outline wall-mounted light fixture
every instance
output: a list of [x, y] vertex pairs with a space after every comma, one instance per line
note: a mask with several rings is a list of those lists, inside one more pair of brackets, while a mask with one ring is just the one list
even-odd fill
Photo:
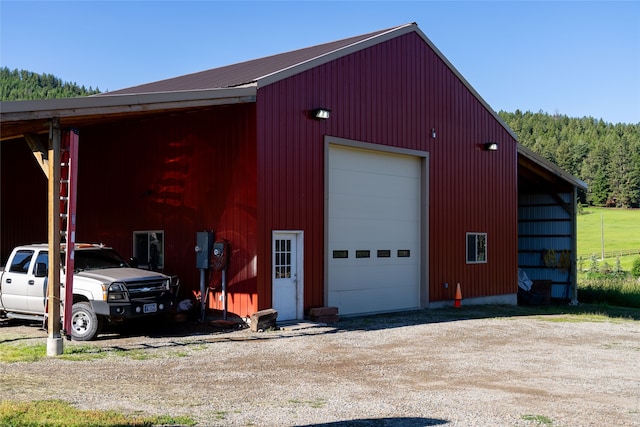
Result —
[[435, 128], [432, 128], [431, 131], [431, 136], [434, 140], [437, 136], [437, 134]]
[[488, 142], [483, 145], [483, 148], [488, 151], [497, 151], [498, 149], [498, 143], [494, 142]]
[[316, 119], [320, 119], [325, 120], [330, 118], [330, 115], [331, 111], [327, 109], [323, 108], [318, 108], [313, 110], [312, 111], [312, 117]]

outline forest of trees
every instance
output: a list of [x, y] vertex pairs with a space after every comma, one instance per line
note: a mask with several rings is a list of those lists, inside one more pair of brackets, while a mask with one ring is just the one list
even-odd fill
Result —
[[[640, 207], [640, 123], [632, 124], [612, 124], [591, 117], [571, 118], [564, 115], [551, 115], [544, 112], [533, 113], [517, 110], [512, 113], [500, 111], [499, 115], [511, 128], [519, 138], [519, 142], [588, 184], [589, 189], [587, 193], [580, 192], [581, 202], [596, 206]], [[100, 93], [99, 89], [66, 82], [50, 74], [40, 74], [23, 70], [10, 70], [6, 67], [0, 69], [0, 101], [45, 99], [84, 96]]]
[[625, 207], [638, 207], [640, 203], [640, 124], [613, 124], [589, 117], [579, 118], [571, 118], [564, 115], [550, 115], [543, 112], [534, 113], [517, 111], [513, 113], [498, 112], [502, 118], [518, 136], [519, 142], [588, 184], [588, 193], [580, 193], [581, 202], [596, 206]]
[[4, 66], [0, 70], [0, 101], [31, 100], [61, 98], [84, 96], [100, 93], [98, 88], [79, 86], [75, 83], [64, 82], [60, 79], [50, 74], [40, 74], [29, 71], [16, 69], [12, 70]]

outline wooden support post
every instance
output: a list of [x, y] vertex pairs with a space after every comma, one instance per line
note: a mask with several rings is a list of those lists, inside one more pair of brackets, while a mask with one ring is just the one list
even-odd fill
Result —
[[49, 137], [48, 157], [49, 161], [48, 190], [48, 261], [49, 265], [48, 274], [47, 302], [48, 308], [48, 327], [47, 356], [61, 355], [63, 351], [63, 342], [60, 331], [60, 211], [60, 183], [61, 171], [60, 167], [61, 151], [61, 134], [59, 120], [54, 117], [51, 122]]

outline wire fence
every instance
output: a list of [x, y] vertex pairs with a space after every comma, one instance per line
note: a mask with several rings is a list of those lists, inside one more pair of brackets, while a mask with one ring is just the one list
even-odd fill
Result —
[[605, 251], [604, 254], [601, 252], [596, 252], [585, 254], [587, 253], [579, 254], [578, 257], [584, 259], [588, 259], [594, 256], [605, 259], [608, 258], [615, 258], [625, 256], [640, 255], [640, 249], [625, 249], [627, 250]]

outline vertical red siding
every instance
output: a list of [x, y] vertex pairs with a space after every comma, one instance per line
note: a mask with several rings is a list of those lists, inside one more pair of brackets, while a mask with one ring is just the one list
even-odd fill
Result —
[[[0, 147], [0, 263], [4, 266], [13, 247], [21, 244], [47, 242], [47, 179], [37, 163], [26, 141], [18, 140], [16, 141], [2, 141]], [[46, 148], [46, 139], [43, 144]]]
[[[305, 231], [305, 308], [324, 304], [323, 282], [324, 238], [323, 139], [325, 135], [429, 152], [430, 183], [429, 194], [429, 296], [431, 301], [452, 299], [455, 286], [444, 289], [443, 282], [462, 284], [464, 298], [514, 293], [517, 264], [517, 198], [516, 143], [509, 134], [417, 34], [411, 33], [323, 65], [260, 89], [257, 102], [258, 172], [258, 256], [260, 260], [258, 282], [261, 308], [269, 306], [271, 297], [270, 280], [270, 236], [273, 229], [295, 229]], [[488, 236], [488, 264], [466, 265], [465, 232], [486, 232]], [[332, 110], [330, 120], [318, 121], [308, 118], [308, 111], [319, 106]], [[489, 141], [499, 142], [501, 148], [496, 152], [482, 151], [481, 144]], [[431, 138], [431, 128], [437, 131], [437, 139]]]
[[[131, 255], [133, 230], [165, 230], [165, 272], [181, 276], [184, 297], [198, 290], [199, 273], [195, 265], [195, 232], [214, 229], [218, 237], [230, 240], [232, 249], [229, 273], [229, 311], [244, 316], [271, 305], [271, 234], [273, 230], [304, 230], [305, 308], [324, 305], [324, 135], [429, 152], [429, 299], [435, 301], [452, 299], [455, 286], [444, 289], [442, 283], [461, 283], [464, 298], [515, 293], [517, 272], [517, 215], [516, 142], [494, 117], [416, 33], [409, 33], [259, 89], [256, 104], [227, 106], [80, 129], [77, 241], [100, 241], [118, 248], [125, 256]], [[0, 255], [6, 257], [13, 244], [46, 240], [46, 182], [24, 142], [2, 142], [1, 160]], [[465, 232], [488, 233], [488, 264], [467, 265], [465, 260]], [[332, 109], [331, 119], [324, 121], [311, 120], [307, 113], [318, 106]], [[215, 291], [210, 307], [220, 308], [218, 297], [220, 277], [214, 273], [206, 280]], [[500, 143], [498, 152], [485, 152], [479, 147], [488, 140]], [[431, 128], [437, 131], [437, 138], [431, 138]]]
[[[256, 287], [256, 209], [255, 110], [253, 105], [220, 107], [195, 113], [185, 113], [80, 130], [77, 241], [100, 241], [113, 246], [128, 257], [132, 252], [132, 235], [134, 230], [165, 230], [165, 273], [178, 275], [181, 279], [182, 297], [190, 296], [199, 289], [199, 274], [195, 262], [196, 231], [215, 230], [216, 239], [227, 239], [231, 246], [230, 263], [227, 276], [229, 294], [228, 307], [230, 312], [246, 317], [257, 310]], [[207, 279], [209, 286], [215, 289], [209, 307], [222, 309], [217, 294], [220, 290], [220, 273], [211, 273]]]

